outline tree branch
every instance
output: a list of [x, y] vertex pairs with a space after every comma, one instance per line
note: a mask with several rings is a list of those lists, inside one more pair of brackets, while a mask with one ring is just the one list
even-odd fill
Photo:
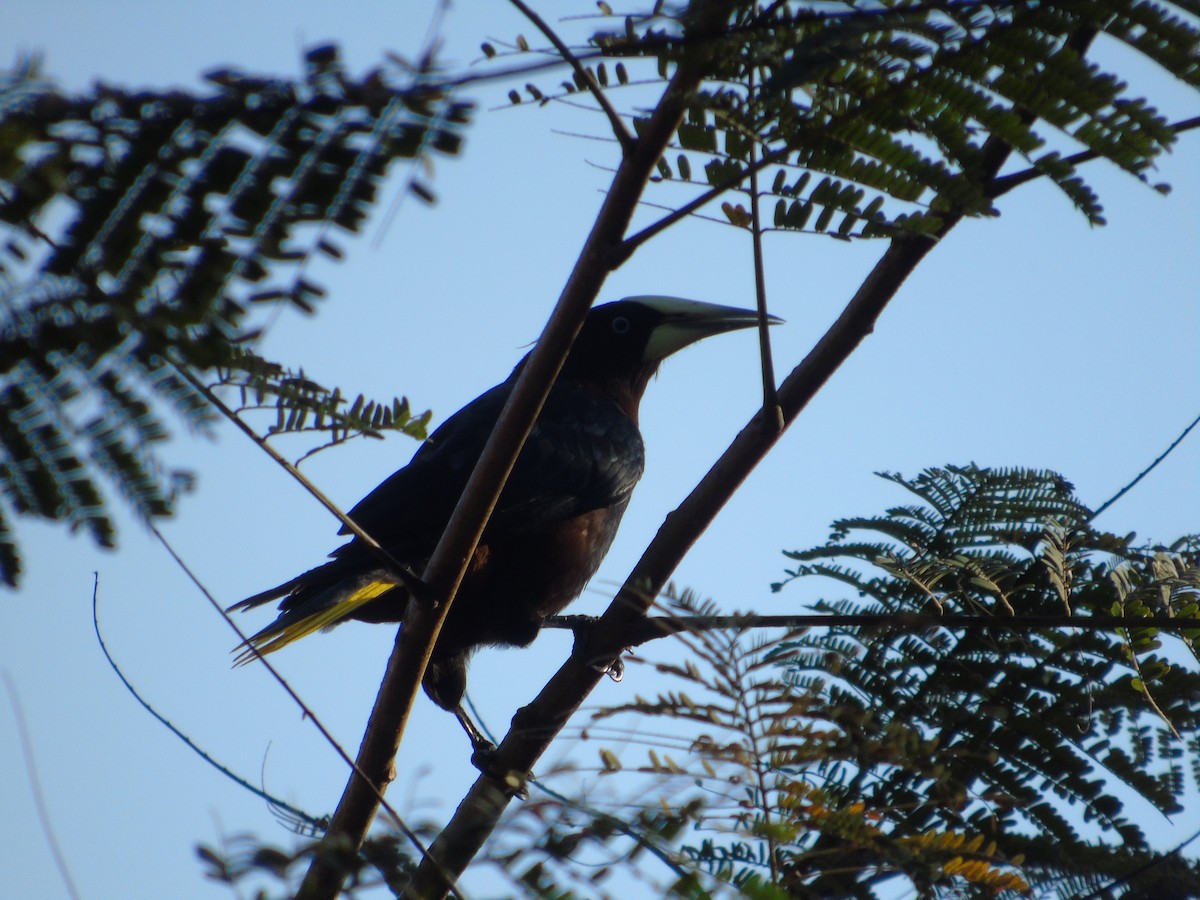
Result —
[[[510, 731], [497, 750], [495, 767], [504, 771], [528, 772], [563, 726], [602, 677], [603, 662], [617, 658], [627, 644], [626, 634], [638, 627], [646, 611], [690, 547], [782, 433], [770, 415], [760, 409], [686, 500], [668, 517], [612, 603], [594, 627], [581, 652], [570, 657], [530, 704], [517, 712]], [[875, 321], [909, 274], [936, 242], [922, 235], [896, 238], [834, 324], [779, 389], [778, 398], [786, 427], [873, 329]], [[440, 872], [461, 873], [493, 830], [510, 797], [492, 778], [478, 778], [448, 824], [433, 844], [403, 896], [425, 900], [443, 895], [447, 887]]]
[[513, 5], [547, 38], [561, 58], [568, 63], [593, 96], [609, 120], [615, 136], [622, 149], [623, 158], [629, 156], [635, 147], [636, 140], [591, 73], [547, 23], [522, 0], [509, 0]]
[[410, 593], [424, 600], [429, 596], [426, 585], [413, 571], [390, 555], [375, 539], [359, 526], [296, 467], [251, 428], [207, 386], [185, 367], [175, 363], [175, 370], [216, 409], [248, 437], [274, 461], [286, 471], [353, 534], [358, 537]]
[[[256, 648], [252, 648], [261, 664], [296, 704], [306, 719], [311, 722], [324, 739], [349, 767], [355, 768], [355, 763], [318, 717], [277, 669], [258, 652]], [[223, 608], [200, 579], [191, 569], [157, 527], [150, 523], [148, 528], [179, 568], [238, 636], [244, 645], [247, 641], [247, 637]], [[388, 803], [380, 792], [377, 798], [392, 818], [398, 830], [405, 835], [419, 852], [425, 852], [421, 840], [404, 822], [397, 811]], [[97, 579], [94, 591], [99, 588]], [[97, 638], [99, 633], [97, 625]]]
[[[1036, 168], [1031, 168], [993, 179], [988, 190], [988, 197], [997, 198], [1022, 185], [1046, 176], [1046, 173]], [[1063, 161], [1072, 166], [1096, 160], [1102, 155], [1094, 150], [1085, 150], [1067, 157]], [[1200, 127], [1200, 116], [1173, 123], [1170, 127], [1177, 135]]]
[[[1091, 630], [1140, 629], [1150, 628], [1170, 632], [1200, 629], [1200, 619], [1162, 615], [1144, 617], [1077, 615], [944, 615], [913, 613], [859, 614], [762, 615], [750, 613], [698, 616], [659, 616], [647, 617], [634, 622], [622, 636], [626, 649], [678, 634], [731, 629], [781, 628], [800, 631], [812, 628], [946, 629], [1027, 631], [1048, 628]], [[557, 628], [577, 628], [570, 615], [549, 620], [544, 627]]]
[[[627, 257], [617, 252], [653, 168], [682, 120], [687, 100], [701, 80], [707, 53], [703, 42], [685, 54], [633, 148], [621, 162], [595, 222], [557, 304], [512, 393], [423, 576], [436, 605], [434, 609], [412, 603], [404, 627], [400, 630], [358, 754], [358, 766], [374, 783], [369, 785], [352, 775], [324, 840], [330, 846], [360, 846], [377, 808], [375, 785], [382, 787], [393, 778], [393, 760], [437, 636], [486, 521], [571, 344], [608, 274]], [[328, 900], [337, 894], [343, 877], [326, 854], [317, 854], [296, 897], [306, 900]], [[703, 3], [697, 19], [704, 35], [722, 21], [725, 7], [719, 3]], [[446, 875], [427, 856], [420, 870], [436, 880], [429, 892], [447, 890]], [[491, 777], [481, 777], [493, 794], [503, 799], [504, 791]]]
[[1166, 449], [1131, 481], [1119, 490], [1106, 501], [1096, 508], [1092, 515], [1093, 520], [1099, 516], [1138, 484], [1172, 453], [1187, 436], [1200, 422], [1200, 415], [1191, 421]]

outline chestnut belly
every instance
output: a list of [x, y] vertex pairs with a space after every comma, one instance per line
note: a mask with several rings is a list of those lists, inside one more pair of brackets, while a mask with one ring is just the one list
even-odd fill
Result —
[[532, 642], [545, 619], [558, 614], [578, 596], [595, 573], [613, 541], [625, 504], [616, 507], [594, 510], [532, 534], [494, 538], [478, 547], [440, 636], [436, 650], [438, 656], [454, 655], [480, 645], [524, 646]]

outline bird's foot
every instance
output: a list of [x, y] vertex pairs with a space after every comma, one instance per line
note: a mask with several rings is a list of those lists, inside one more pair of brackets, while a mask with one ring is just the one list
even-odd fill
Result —
[[532, 773], [523, 773], [501, 768], [497, 746], [484, 735], [460, 706], [453, 711], [466, 732], [472, 744], [471, 764], [483, 774], [498, 782], [511, 792], [514, 797], [524, 800], [528, 798], [527, 781], [532, 778]]
[[497, 754], [497, 746], [485, 740], [474, 745], [470, 760], [472, 765], [482, 773], [491, 775], [496, 766]]
[[581, 649], [580, 641], [586, 639], [591, 630], [598, 621], [598, 617], [592, 615], [574, 614], [555, 617], [552, 621], [556, 627], [563, 627], [571, 630], [574, 637], [574, 643], [573, 652]]
[[[572, 655], [583, 656], [588, 638], [592, 629], [598, 621], [598, 617], [587, 615], [560, 616], [561, 623], [572, 631], [574, 637]], [[612, 660], [586, 663], [594, 670], [605, 674], [615, 682], [619, 682], [623, 679], [625, 666], [621, 657]]]
[[474, 747], [470, 762], [484, 775], [498, 782], [517, 799], [526, 800], [529, 796], [527, 784], [533, 777], [533, 773], [506, 769], [501, 767], [497, 748], [489, 742]]
[[602, 664], [593, 666], [597, 671], [601, 671], [617, 684], [623, 680], [625, 669], [625, 665], [622, 657], [618, 657], [605, 666]]

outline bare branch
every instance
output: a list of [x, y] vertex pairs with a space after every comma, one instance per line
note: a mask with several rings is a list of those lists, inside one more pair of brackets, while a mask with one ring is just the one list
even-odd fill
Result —
[[[264, 800], [270, 807], [275, 807], [293, 817], [297, 823], [304, 823], [309, 833], [314, 835], [325, 829], [328, 817], [318, 818], [254, 785], [216, 759], [152, 706], [139, 692], [126, 676], [108, 649], [100, 629], [98, 603], [98, 572], [94, 578], [92, 605], [93, 628], [99, 647], [109, 666], [125, 688], [149, 714], [202, 759], [244, 789]], [[301, 707], [306, 717], [311, 717], [310, 711], [301, 703]]]
[[70, 872], [50, 820], [34, 758], [32, 743], [26, 725], [26, 721], [15, 684], [7, 670], [0, 670], [8, 695], [25, 764], [28, 781], [41, 827], [56, 868], [63, 882], [64, 889], [71, 900], [80, 900], [80, 896]]
[[[311, 709], [273, 665], [268, 662], [255, 648], [251, 647], [261, 664], [297, 705], [306, 719], [310, 721], [330, 746], [351, 768], [355, 768], [355, 763]], [[173, 560], [241, 640], [244, 645], [247, 641], [247, 637], [206, 587], [156, 527], [151, 523], [147, 526]], [[380, 794], [379, 799], [400, 830], [420, 852], [425, 852], [421, 841], [404, 823], [399, 815]]]
[[[392, 778], [394, 757], [438, 633], [491, 510], [577, 332], [610, 271], [626, 259], [620, 245], [653, 168], [682, 120], [686, 103], [701, 79], [707, 51], [700, 49], [681, 62], [630, 153], [625, 154], [592, 229], [538, 344], [529, 358], [423, 576], [433, 598], [440, 601], [433, 610], [415, 604], [397, 640], [359, 752], [358, 765], [376, 785], [384, 785]], [[352, 775], [325, 839], [332, 844], [359, 846], [375, 813], [378, 791]], [[297, 895], [304, 900], [325, 900], [336, 895], [342, 878], [319, 853]], [[420, 875], [434, 880], [422, 893], [444, 893], [449, 886], [442, 864], [425, 857]], [[698, 20], [705, 34], [721, 21], [725, 11], [721, 3], [704, 4]], [[503, 799], [504, 791], [496, 781], [485, 776], [493, 794]]]
[[1200, 423], [1200, 416], [1197, 416], [1158, 457], [1145, 468], [1131, 481], [1123, 487], [1094, 511], [1092, 518], [1096, 518], [1133, 488], [1171, 454], [1194, 428]]

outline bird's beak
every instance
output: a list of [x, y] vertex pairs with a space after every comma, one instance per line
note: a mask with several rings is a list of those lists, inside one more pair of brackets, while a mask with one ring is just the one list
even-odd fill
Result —
[[[758, 324], [759, 318], [757, 311], [737, 308], [672, 297], [656, 296], [637, 296], [626, 298], [657, 311], [663, 317], [650, 334], [643, 356], [646, 361], [661, 360], [687, 346], [704, 338], [725, 332], [753, 327]], [[767, 323], [772, 325], [783, 323], [782, 319], [768, 314]]]

